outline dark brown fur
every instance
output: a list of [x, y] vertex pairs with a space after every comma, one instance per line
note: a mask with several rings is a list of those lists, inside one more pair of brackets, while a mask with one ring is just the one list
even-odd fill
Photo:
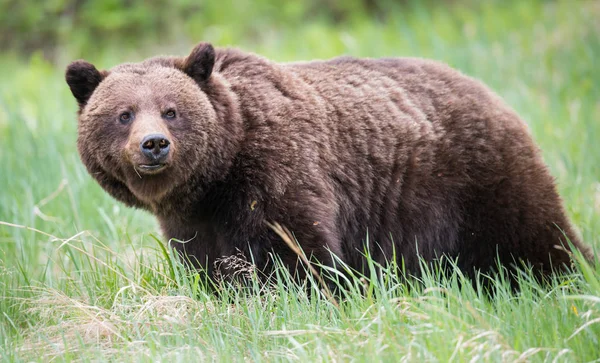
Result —
[[[569, 262], [569, 254], [561, 247], [568, 240], [591, 259], [589, 249], [582, 244], [568, 221], [556, 188], [525, 123], [497, 96], [484, 85], [440, 63], [419, 59], [369, 59], [339, 58], [328, 61], [282, 64], [233, 49], [217, 49], [203, 42], [186, 58], [160, 57], [99, 72], [91, 64], [80, 61], [70, 64], [66, 78], [80, 106], [78, 147], [83, 161], [92, 175], [108, 193], [128, 205], [148, 210], [156, 215], [166, 237], [187, 242], [173, 245], [211, 270], [215, 259], [242, 251], [260, 267], [269, 266], [268, 252], [273, 252], [290, 266], [296, 266], [296, 257], [264, 223], [273, 220], [290, 228], [306, 253], [326, 264], [332, 264], [331, 251], [352, 267], [362, 271], [365, 248], [381, 263], [395, 253], [403, 258], [408, 271], [418, 269], [418, 254], [429, 261], [443, 254], [458, 258], [460, 267], [467, 272], [492, 269], [497, 258], [506, 265], [522, 259], [544, 273]], [[144, 134], [158, 130], [170, 136], [173, 147], [168, 169], [156, 175], [137, 175], [137, 146]], [[128, 126], [115, 121], [123, 109], [135, 109], [136, 119]], [[160, 116], [166, 106], [178, 110], [178, 119], [167, 122]]]

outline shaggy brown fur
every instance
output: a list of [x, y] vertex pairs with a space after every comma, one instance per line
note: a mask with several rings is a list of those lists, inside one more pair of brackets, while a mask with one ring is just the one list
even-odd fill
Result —
[[[367, 247], [376, 261], [383, 262], [394, 253], [402, 257], [408, 270], [418, 270], [418, 254], [430, 261], [443, 254], [458, 258], [461, 269], [470, 274], [475, 270], [490, 271], [498, 257], [504, 265], [523, 259], [543, 273], [569, 262], [569, 255], [561, 246], [568, 240], [591, 259], [589, 249], [581, 243], [567, 219], [552, 178], [528, 132], [526, 125], [503, 101], [482, 84], [440, 63], [418, 59], [359, 59], [344, 57], [327, 61], [281, 64], [234, 49], [215, 49], [203, 42], [187, 58], [159, 57], [101, 72], [82, 60], [68, 66], [66, 79], [80, 106], [78, 148], [87, 170], [109, 194], [126, 204], [152, 211], [157, 217], [166, 237], [187, 242], [173, 245], [211, 270], [215, 260], [242, 252], [260, 268], [269, 266], [272, 251], [293, 269], [298, 259], [264, 223], [272, 220], [290, 228], [306, 253], [326, 264], [332, 264], [331, 251], [356, 270], [363, 270], [363, 254]], [[144, 172], [140, 144], [145, 134], [162, 133], [171, 142], [166, 166], [157, 172]], [[126, 111], [132, 117], [125, 122], [118, 118]]]

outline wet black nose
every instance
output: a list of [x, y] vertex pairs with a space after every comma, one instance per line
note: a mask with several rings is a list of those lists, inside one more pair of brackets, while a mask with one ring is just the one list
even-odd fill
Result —
[[165, 135], [159, 134], [153, 134], [145, 136], [140, 144], [140, 148], [143, 155], [153, 162], [159, 163], [165, 160], [169, 152], [170, 146], [169, 148], [170, 142]]

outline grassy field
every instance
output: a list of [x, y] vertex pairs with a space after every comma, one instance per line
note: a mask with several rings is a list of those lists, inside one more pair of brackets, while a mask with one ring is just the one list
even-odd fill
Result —
[[[521, 277], [521, 293], [515, 294], [498, 278], [498, 292], [493, 300], [477, 292], [457, 274], [446, 280], [433, 271], [427, 272], [420, 283], [408, 287], [392, 274], [383, 279], [363, 279], [366, 294], [348, 293], [337, 307], [319, 294], [312, 283], [313, 298], [307, 298], [306, 289], [293, 286], [282, 272], [278, 286], [241, 288], [223, 285], [218, 294], [210, 293], [198, 276], [186, 273], [165, 248], [153, 216], [116, 203], [91, 180], [76, 153], [76, 105], [62, 76], [67, 61], [84, 56], [101, 68], [165, 52], [186, 54], [199, 39], [180, 38], [173, 42], [136, 47], [95, 50], [92, 57], [67, 48], [51, 64], [38, 54], [24, 60], [8, 52], [0, 57], [0, 351], [0, 361], [62, 361], [115, 360], [120, 361], [269, 360], [328, 361], [600, 361], [600, 268], [579, 264], [574, 273], [541, 287], [525, 274]], [[385, 23], [359, 16], [337, 25], [318, 19], [282, 27], [266, 24], [244, 35], [242, 16], [206, 30], [204, 38], [218, 45], [235, 45], [280, 61], [333, 57], [342, 54], [361, 56], [418, 56], [438, 59], [488, 83], [526, 119], [558, 184], [568, 212], [587, 244], [600, 248], [600, 1], [489, 1], [475, 8], [438, 6], [426, 8], [415, 5], [387, 16]]]

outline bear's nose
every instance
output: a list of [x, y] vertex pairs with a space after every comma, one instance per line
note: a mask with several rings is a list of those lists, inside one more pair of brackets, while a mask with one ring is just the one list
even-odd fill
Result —
[[161, 134], [152, 134], [144, 137], [140, 144], [140, 148], [143, 155], [153, 162], [158, 163], [162, 162], [167, 156], [169, 152], [169, 148], [170, 142], [166, 136]]

